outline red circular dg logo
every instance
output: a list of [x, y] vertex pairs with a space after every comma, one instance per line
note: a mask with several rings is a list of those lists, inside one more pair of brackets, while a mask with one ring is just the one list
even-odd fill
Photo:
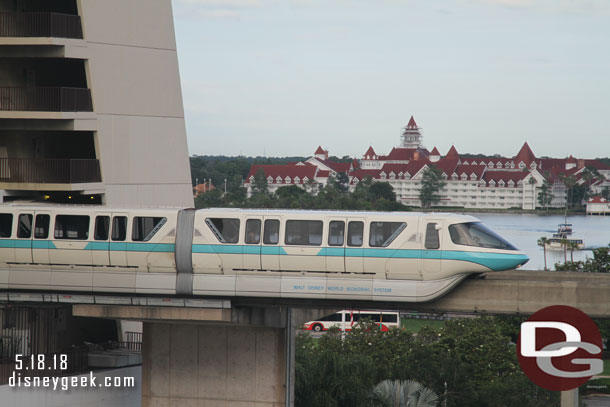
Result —
[[523, 371], [535, 384], [546, 389], [554, 391], [562, 391], [574, 389], [585, 383], [593, 376], [603, 371], [603, 363], [601, 358], [602, 340], [598, 329], [593, 320], [580, 310], [569, 306], [563, 306], [557, 305], [544, 308], [538, 311], [522, 324], [517, 345], [517, 351], [519, 363]]

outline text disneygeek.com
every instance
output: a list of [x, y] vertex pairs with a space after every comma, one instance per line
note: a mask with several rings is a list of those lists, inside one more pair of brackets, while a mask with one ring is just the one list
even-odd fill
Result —
[[22, 376], [21, 373], [13, 372], [13, 374], [9, 379], [9, 386], [15, 388], [49, 388], [55, 390], [61, 390], [65, 391], [71, 388], [131, 388], [135, 387], [135, 381], [134, 377], [122, 377], [118, 376], [114, 377], [94, 377], [93, 372], [89, 372], [89, 376], [53, 377], [36, 377]]
[[[16, 388], [49, 388], [55, 390], [61, 390], [65, 391], [71, 388], [131, 388], [135, 387], [135, 380], [133, 376], [115, 376], [95, 377], [91, 370], [88, 375], [64, 376], [45, 376], [53, 371], [66, 373], [68, 368], [68, 356], [64, 354], [45, 355], [43, 354], [26, 356], [21, 354], [15, 354], [15, 369], [10, 377], [8, 381], [9, 387]], [[36, 375], [31, 376], [32, 372]]]

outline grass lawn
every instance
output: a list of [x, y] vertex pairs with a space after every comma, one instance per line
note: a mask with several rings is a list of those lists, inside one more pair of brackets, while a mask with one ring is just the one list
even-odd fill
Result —
[[418, 332], [421, 328], [425, 326], [429, 326], [435, 328], [441, 327], [444, 325], [444, 321], [438, 320], [427, 319], [423, 319], [401, 318], [401, 328], [409, 332]]

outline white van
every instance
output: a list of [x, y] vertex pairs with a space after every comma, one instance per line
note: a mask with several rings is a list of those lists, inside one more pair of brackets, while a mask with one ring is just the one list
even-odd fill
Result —
[[343, 331], [350, 331], [360, 320], [369, 319], [373, 321], [379, 326], [381, 331], [387, 331], [391, 328], [400, 328], [400, 317], [398, 312], [392, 312], [368, 310], [343, 310], [338, 312], [313, 321], [306, 322], [303, 329], [318, 332], [325, 331], [332, 327], [336, 327]]

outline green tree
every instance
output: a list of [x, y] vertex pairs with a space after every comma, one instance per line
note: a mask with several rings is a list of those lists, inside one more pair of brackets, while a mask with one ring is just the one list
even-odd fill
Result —
[[421, 183], [421, 187], [419, 197], [421, 202], [422, 208], [429, 208], [434, 203], [440, 201], [440, 197], [439, 192], [446, 184], [442, 177], [442, 172], [438, 168], [429, 166], [424, 170]]
[[576, 185], [577, 183], [577, 179], [573, 175], [569, 175], [567, 176], [564, 174], [559, 174], [560, 180], [561, 180], [567, 189], [566, 198], [566, 206], [568, 209], [572, 206], [573, 202], [573, 189]]
[[388, 380], [386, 379], [375, 386], [373, 390], [373, 400], [381, 407], [435, 407], [438, 403], [438, 396], [431, 390], [415, 381], [409, 380], [405, 381], [395, 380]]
[[259, 168], [254, 176], [254, 180], [252, 184], [252, 194], [268, 194], [269, 192], [268, 187], [268, 183], [267, 178], [263, 170]]
[[547, 265], [546, 248], [548, 243], [548, 239], [547, 238], [543, 236], [544, 237], [539, 238], [537, 242], [538, 246], [540, 246], [543, 248], [544, 258], [544, 270], [548, 270]]
[[545, 178], [538, 194], [538, 203], [546, 210], [551, 203], [554, 197], [551, 191], [552, 188], [548, 181]]
[[383, 199], [390, 201], [396, 201], [396, 195], [392, 186], [387, 182], [374, 182], [370, 187], [369, 191], [371, 196], [374, 200]]
[[574, 262], [573, 254], [574, 250], [578, 250], [578, 243], [574, 241], [567, 241], [566, 248], [570, 251], [571, 261], [573, 264]]

